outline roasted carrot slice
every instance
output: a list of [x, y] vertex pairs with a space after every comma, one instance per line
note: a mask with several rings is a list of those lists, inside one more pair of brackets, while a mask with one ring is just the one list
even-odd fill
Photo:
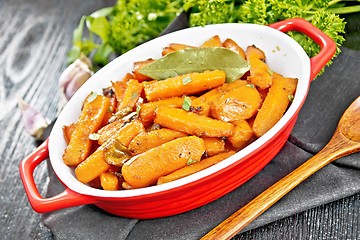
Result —
[[245, 146], [248, 142], [254, 135], [252, 128], [246, 120], [240, 120], [233, 123], [235, 126], [234, 134], [232, 136], [228, 137], [228, 139], [235, 148], [239, 149]]
[[233, 40], [229, 38], [228, 38], [222, 43], [223, 47], [224, 47], [233, 51], [237, 53], [245, 59], [246, 59], [245, 51]]
[[200, 171], [203, 170], [220, 162], [235, 154], [235, 151], [228, 151], [230, 152], [221, 153], [212, 157], [204, 159], [198, 162], [195, 162], [169, 174], [165, 176], [159, 177], [158, 181], [157, 182], [158, 185], [166, 183], [180, 179]]
[[73, 123], [68, 126], [65, 125], [62, 127], [64, 138], [67, 144], [69, 144], [71, 137], [71, 136], [75, 129], [76, 125], [76, 123]]
[[199, 162], [205, 150], [203, 139], [193, 136], [187, 137], [179, 138], [151, 149], [139, 155], [134, 157], [123, 165], [122, 170], [122, 174], [127, 184], [134, 188], [146, 187], [156, 183], [157, 179], [160, 177], [168, 174], [187, 165], [189, 159]]
[[211, 115], [216, 119], [221, 120], [227, 122], [232, 122], [247, 119], [255, 115], [258, 111], [261, 105], [262, 101], [261, 97], [259, 93], [255, 88], [248, 86], [242, 86], [231, 91], [225, 94], [221, 97], [213, 101], [211, 107]]
[[83, 161], [89, 156], [92, 142], [89, 138], [89, 134], [94, 133], [99, 129], [102, 122], [105, 114], [109, 105], [109, 99], [100, 95], [95, 95], [92, 92], [87, 98], [81, 113], [71, 137], [69, 144], [65, 150], [62, 157], [65, 164], [69, 166], [76, 166]]
[[196, 72], [177, 76], [160, 81], [153, 81], [144, 85], [144, 89], [147, 100], [150, 101], [158, 100], [164, 98], [176, 97], [184, 95], [189, 95], [197, 93], [214, 88], [220, 86], [225, 83], [225, 71], [216, 70], [214, 71], [206, 71], [202, 73], [198, 73]]
[[162, 126], [189, 134], [198, 136], [203, 137], [227, 137], [232, 135], [234, 130], [233, 124], [214, 119], [191, 112], [188, 112], [182, 109], [173, 108], [167, 107], [161, 107], [156, 110], [156, 117], [153, 122]]
[[[139, 114], [142, 121], [143, 121], [144, 125], [147, 125], [153, 121], [155, 117], [155, 111], [158, 107], [163, 106], [179, 108], [181, 108], [183, 104], [185, 98], [183, 97], [174, 97], [172, 98], [168, 98], [156, 101], [146, 103], [142, 104], [140, 110]], [[189, 97], [194, 101], [195, 97]]]
[[245, 85], [249, 83], [248, 82], [244, 80], [239, 79], [231, 83], [226, 83], [219, 87], [211, 90], [202, 95], [191, 102], [191, 111], [197, 113], [201, 115], [210, 116], [210, 110], [212, 101], [222, 96], [223, 94], [228, 92], [234, 89]]
[[248, 76], [247, 80], [254, 84], [254, 85], [260, 89], [264, 89], [269, 87], [271, 86], [273, 77], [272, 76], [272, 72], [268, 66], [265, 62], [265, 55], [262, 50], [258, 49], [257, 47], [253, 45], [254, 46], [248, 46], [247, 49], [246, 55], [247, 59], [250, 63], [250, 76]]
[[275, 125], [280, 119], [283, 115], [287, 108], [290, 103], [289, 97], [295, 93], [298, 79], [294, 78], [289, 78], [281, 76], [280, 74], [274, 73], [273, 85], [271, 86], [262, 106], [259, 111], [256, 117], [253, 125], [253, 129], [256, 136], [259, 137], [263, 135]]
[[111, 190], [109, 191], [119, 190], [119, 181], [117, 176], [112, 173], [108, 172], [104, 172], [106, 173], [102, 173], [99, 178], [100, 178], [101, 186], [104, 190]]
[[121, 99], [118, 99], [117, 110], [118, 111], [119, 111], [125, 108], [129, 107], [134, 109], [136, 104], [140, 97], [142, 93], [143, 88], [141, 84], [136, 80], [134, 79], [130, 79], [126, 84], [124, 93]]
[[205, 145], [206, 152], [206, 156], [209, 157], [213, 156], [225, 151], [225, 142], [223, 139], [211, 137], [202, 137], [203, 140]]
[[99, 129], [97, 133], [100, 135], [98, 140], [98, 144], [101, 145], [103, 144], [110, 139], [115, 137], [116, 133], [120, 131], [121, 128], [125, 125], [124, 122], [125, 121], [115, 121]]
[[214, 36], [204, 42], [200, 47], [201, 48], [205, 48], [218, 47], [222, 47], [222, 44], [219, 36], [217, 35]]
[[146, 81], [151, 79], [151, 78], [147, 76], [140, 73], [139, 74], [139, 69], [146, 66], [155, 61], [154, 59], [149, 59], [142, 61], [134, 62], [134, 66], [133, 71], [134, 79], [138, 80], [140, 82]]
[[160, 145], [178, 138], [189, 136], [186, 134], [175, 130], [164, 128], [156, 130], [155, 130], [148, 132], [144, 132], [136, 136], [130, 143], [128, 148], [133, 155], [137, 155]]
[[99, 148], [84, 161], [78, 165], [75, 169], [75, 174], [78, 180], [83, 183], [87, 183], [93, 180], [99, 176], [100, 176], [100, 174], [105, 172], [110, 169], [111, 165], [110, 165], [105, 161], [103, 151], [104, 146], [100, 146]]

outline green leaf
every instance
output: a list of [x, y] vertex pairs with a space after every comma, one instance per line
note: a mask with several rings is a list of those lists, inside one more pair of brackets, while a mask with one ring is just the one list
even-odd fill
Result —
[[102, 16], [96, 17], [88, 16], [86, 19], [86, 24], [88, 29], [98, 35], [103, 41], [107, 42], [109, 38], [110, 26], [110, 25], [106, 17]]
[[115, 7], [109, 7], [101, 9], [100, 9], [96, 11], [91, 14], [90, 15], [90, 16], [95, 18], [100, 17], [104, 17], [109, 16], [112, 12], [113, 14], [114, 8]]
[[192, 102], [191, 98], [190, 98], [186, 96], [185, 95], [184, 101], [182, 107], [184, 110], [189, 111], [190, 109], [191, 104]]
[[67, 55], [68, 55], [68, 59], [67, 63], [68, 65], [70, 64], [80, 57], [81, 52], [81, 48], [79, 46], [75, 45], [73, 45], [73, 46], [70, 51], [69, 51]]
[[77, 28], [75, 30], [74, 28], [73, 35], [73, 43], [82, 41], [83, 32], [84, 24], [86, 17], [87, 16], [82, 16], [82, 17]]
[[108, 63], [108, 59], [109, 55], [113, 52], [113, 50], [109, 44], [103, 41], [99, 49], [97, 49], [93, 57], [93, 61], [98, 64], [106, 65]]
[[96, 99], [97, 97], [97, 93], [92, 91], [90, 94], [91, 95], [87, 98], [87, 102], [90, 103]]
[[89, 134], [89, 139], [92, 140], [98, 140], [100, 137], [100, 135], [96, 133], [91, 133], [93, 134]]
[[193, 163], [194, 163], [198, 162], [192, 159], [190, 157], [187, 162], [187, 165], [189, 165]]
[[206, 70], [223, 70], [226, 74], [226, 82], [231, 82], [241, 77], [249, 70], [250, 66], [249, 62], [245, 60], [238, 54], [226, 48], [200, 48], [196, 49], [186, 49], [170, 53], [139, 70], [139, 72], [154, 79], [161, 80], [176, 76], [193, 72], [203, 72]]

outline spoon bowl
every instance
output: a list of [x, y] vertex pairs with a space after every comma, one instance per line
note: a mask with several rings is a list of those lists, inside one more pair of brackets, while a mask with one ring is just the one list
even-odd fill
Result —
[[332, 161], [344, 156], [360, 151], [360, 97], [358, 97], [346, 110], [340, 120], [333, 136], [327, 145], [319, 152], [292, 172], [277, 182], [228, 218], [203, 237], [202, 239], [229, 239], [235, 235], [257, 217], [279, 200], [287, 193], [308, 177]]

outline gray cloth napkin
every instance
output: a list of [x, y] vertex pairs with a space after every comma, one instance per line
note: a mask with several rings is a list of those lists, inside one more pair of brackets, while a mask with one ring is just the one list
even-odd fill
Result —
[[[135, 239], [184, 239], [188, 240], [200, 238], [232, 214], [273, 184], [299, 166], [323, 148], [330, 139], [337, 125], [338, 121], [346, 109], [360, 94], [360, 52], [342, 47], [342, 51], [331, 66], [327, 68], [324, 74], [311, 83], [309, 94], [300, 113], [290, 137], [278, 155], [262, 170], [256, 175], [238, 188], [224, 196], [210, 203], [198, 208], [178, 215], [157, 219], [141, 220], [124, 218], [112, 215], [93, 205], [79, 206], [43, 214], [42, 221], [53, 232], [55, 239]], [[321, 205], [352, 195], [360, 191], [360, 153], [356, 153], [337, 160], [315, 173], [286, 195], [278, 202], [247, 226], [243, 231], [246, 231], [306, 210]], [[47, 197], [54, 196], [65, 189], [55, 175], [48, 162], [50, 180], [48, 188]], [[171, 31], [187, 27], [177, 23], [169, 27]], [[186, 18], [179, 22], [183, 23]]]

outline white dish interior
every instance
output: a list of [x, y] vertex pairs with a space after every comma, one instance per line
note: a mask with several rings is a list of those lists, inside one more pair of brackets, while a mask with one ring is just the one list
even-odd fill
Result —
[[[305, 99], [309, 87], [310, 69], [310, 60], [300, 45], [287, 35], [279, 31], [266, 26], [247, 24], [231, 24], [210, 25], [203, 27], [196, 27], [178, 31], [152, 40], [128, 52], [117, 58], [101, 69], [95, 74], [82, 86], [65, 107], [59, 116], [50, 135], [49, 144], [50, 161], [56, 174], [63, 183], [69, 188], [74, 191], [82, 194], [105, 197], [129, 197], [155, 193], [161, 191], [180, 186], [211, 174], [232, 164], [250, 153], [273, 137], [292, 117]], [[248, 146], [231, 157], [205, 170], [182, 179], [166, 184], [139, 189], [130, 190], [106, 191], [90, 187], [78, 181], [75, 176], [74, 169], [65, 165], [62, 159], [62, 155], [66, 147], [66, 143], [63, 136], [62, 127], [77, 121], [85, 98], [91, 91], [95, 91], [100, 94], [103, 88], [111, 85], [110, 81], [115, 81], [120, 80], [128, 73], [132, 71], [134, 62], [144, 60], [151, 58], [156, 59], [161, 57], [161, 53], [164, 47], [171, 43], [181, 43], [195, 46], [199, 46], [214, 35], [219, 35], [223, 42], [226, 38], [230, 38], [236, 41], [245, 51], [247, 46], [254, 44], [266, 53], [266, 62], [272, 70], [281, 74], [284, 76], [298, 78], [299, 80], [295, 97], [291, 106], [279, 122], [269, 131], [263, 136]]]

